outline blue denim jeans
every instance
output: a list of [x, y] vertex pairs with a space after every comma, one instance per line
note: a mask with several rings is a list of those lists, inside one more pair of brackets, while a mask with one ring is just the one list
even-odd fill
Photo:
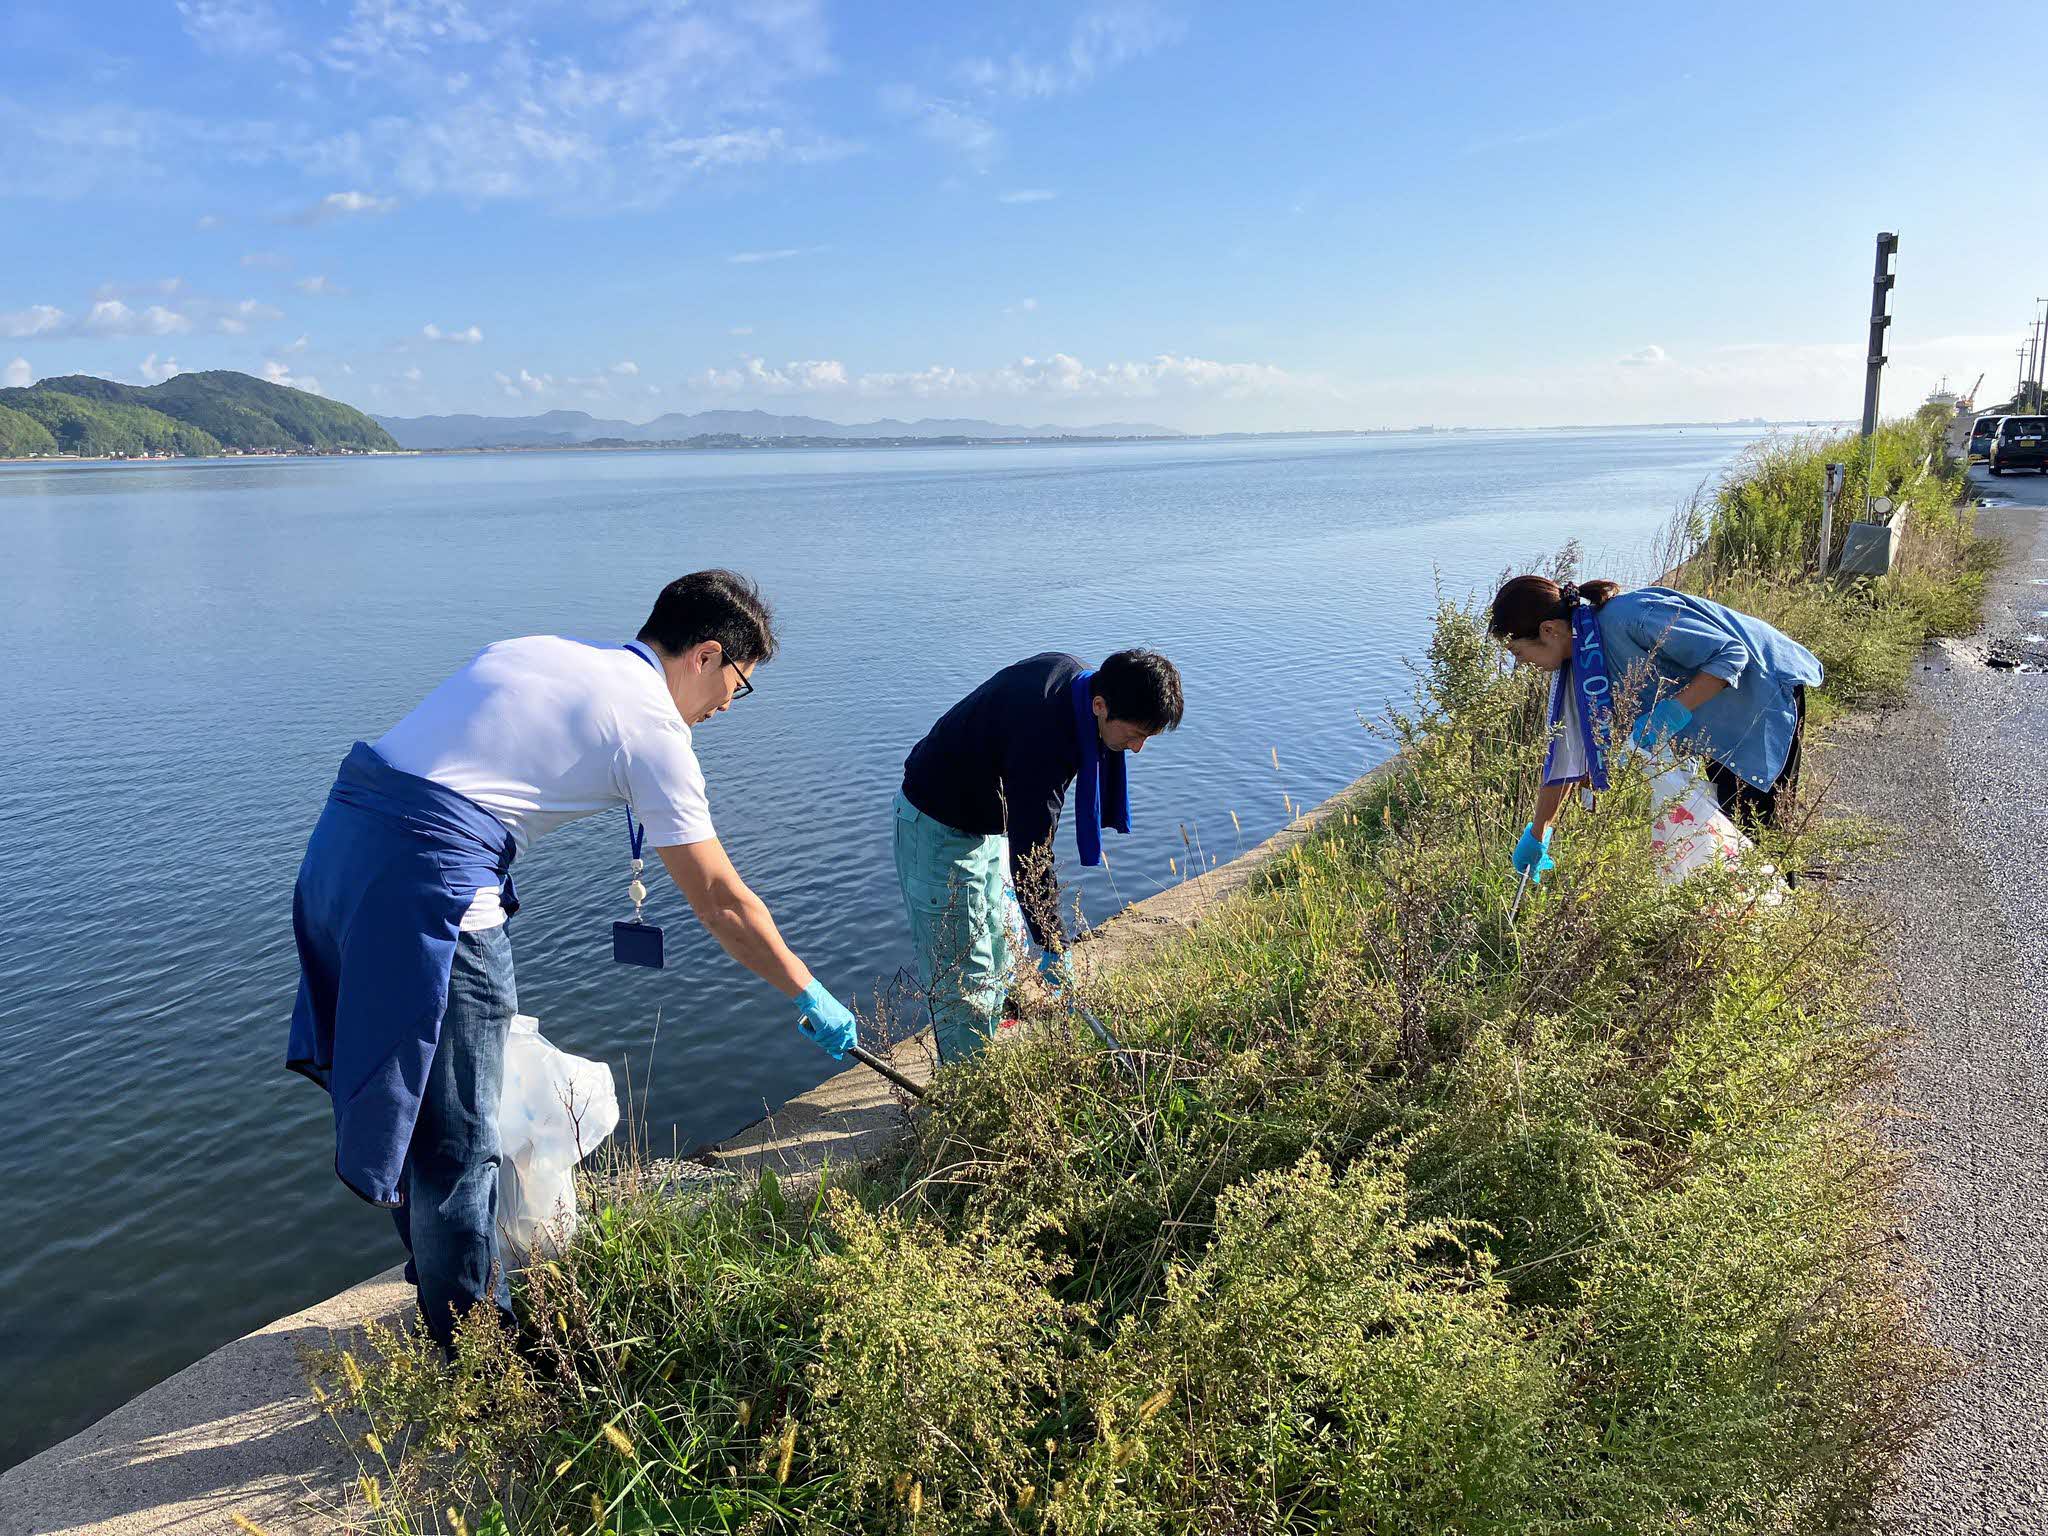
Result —
[[490, 1294], [510, 1326], [510, 1283], [500, 1259], [497, 1223], [500, 1153], [498, 1122], [505, 1042], [517, 1007], [512, 951], [506, 926], [459, 934], [439, 1037], [409, 1149], [405, 1179], [406, 1203], [392, 1211], [398, 1233], [410, 1256], [405, 1277], [417, 1286], [420, 1309], [430, 1334], [452, 1355], [455, 1320]]
[[926, 993], [941, 1061], [954, 1062], [981, 1050], [1001, 1018], [1011, 971], [1007, 846], [1003, 837], [966, 834], [922, 814], [899, 792], [894, 805], [894, 850], [896, 867], [915, 946], [919, 979]]

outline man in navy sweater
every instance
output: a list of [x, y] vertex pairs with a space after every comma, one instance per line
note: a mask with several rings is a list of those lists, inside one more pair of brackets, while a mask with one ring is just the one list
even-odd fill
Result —
[[1070, 787], [1078, 782], [1076, 834], [1082, 864], [1099, 864], [1101, 827], [1130, 830], [1124, 754], [1140, 752], [1151, 737], [1179, 726], [1183, 711], [1182, 681], [1172, 663], [1154, 652], [1126, 649], [1091, 670], [1071, 654], [1045, 653], [1004, 668], [949, 710], [908, 756], [894, 821], [895, 860], [942, 1061], [954, 1061], [979, 1049], [1000, 1019], [1010, 976], [1008, 877], [1013, 879], [1027, 926], [1048, 971], [1064, 947], [1049, 849]]

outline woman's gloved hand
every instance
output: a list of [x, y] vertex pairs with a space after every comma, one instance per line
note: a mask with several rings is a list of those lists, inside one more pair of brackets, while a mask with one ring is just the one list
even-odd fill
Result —
[[1632, 737], [1634, 744], [1646, 749], [1684, 730], [1694, 718], [1693, 711], [1674, 698], [1660, 700], [1652, 710], [1638, 719]]
[[815, 978], [797, 997], [796, 1002], [801, 1014], [799, 1032], [817, 1043], [836, 1060], [843, 1060], [848, 1050], [859, 1044], [855, 1016]]
[[1512, 866], [1517, 873], [1527, 875], [1533, 884], [1540, 885], [1543, 874], [1556, 866], [1547, 849], [1551, 833], [1549, 828], [1539, 838], [1532, 823], [1525, 826], [1512, 854]]

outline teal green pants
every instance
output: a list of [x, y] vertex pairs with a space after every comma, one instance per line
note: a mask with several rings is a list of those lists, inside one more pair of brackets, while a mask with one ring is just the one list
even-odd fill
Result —
[[1010, 979], [1011, 961], [1007, 843], [1003, 837], [969, 835], [923, 815], [899, 791], [894, 804], [894, 847], [895, 863], [915, 946], [918, 975], [930, 1008], [941, 1062], [958, 1060], [979, 1050], [1000, 1021]]

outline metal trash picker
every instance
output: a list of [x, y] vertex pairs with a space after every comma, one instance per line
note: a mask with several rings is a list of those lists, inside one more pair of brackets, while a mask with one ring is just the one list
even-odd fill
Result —
[[915, 1098], [922, 1099], [925, 1095], [925, 1089], [878, 1056], [858, 1044], [848, 1048], [848, 1054]]

